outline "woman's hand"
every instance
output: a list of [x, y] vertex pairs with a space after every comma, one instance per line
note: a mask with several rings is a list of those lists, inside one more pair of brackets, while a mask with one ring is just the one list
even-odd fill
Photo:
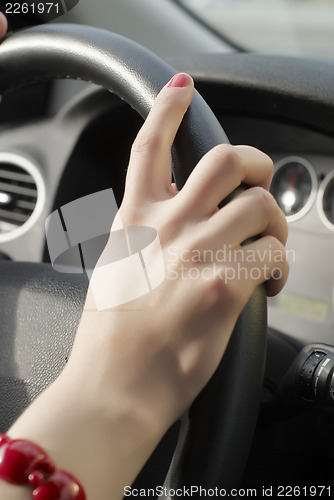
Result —
[[[127, 177], [124, 199], [112, 230], [134, 226], [149, 226], [157, 231], [164, 256], [165, 278], [159, 286], [143, 296], [124, 305], [99, 312], [94, 310], [95, 291], [100, 289], [108, 290], [104, 285], [108, 280], [108, 254], [112, 249], [107, 245], [93, 274], [90, 291], [77, 339], [86, 351], [87, 345], [96, 344], [99, 335], [92, 331], [97, 321], [103, 333], [103, 348], [97, 357], [105, 366], [109, 390], [116, 391], [120, 401], [127, 395], [140, 408], [154, 416], [155, 420], [167, 427], [184, 412], [215, 371], [222, 357], [239, 314], [257, 286], [266, 281], [269, 296], [278, 293], [284, 284], [288, 271], [284, 248], [287, 236], [286, 219], [268, 190], [272, 178], [273, 164], [267, 155], [251, 147], [222, 145], [216, 147], [203, 157], [179, 193], [171, 183], [171, 147], [176, 133], [192, 97], [194, 84], [189, 76], [177, 75], [173, 81], [162, 90], [149, 116], [134, 142]], [[242, 182], [249, 184], [250, 188], [219, 211], [216, 206]], [[136, 286], [131, 280], [115, 283], [111, 284], [124, 295], [124, 288]], [[256, 235], [262, 236], [244, 247], [242, 242]], [[155, 265], [151, 263], [158, 273], [160, 263], [157, 252]]]
[[[123, 487], [130, 484], [166, 430], [188, 407], [213, 374], [223, 355], [238, 316], [257, 286], [265, 281], [269, 296], [278, 293], [284, 284], [288, 271], [284, 248], [287, 236], [286, 221], [276, 202], [268, 191], [273, 171], [272, 160], [252, 147], [219, 145], [203, 157], [179, 193], [171, 183], [171, 148], [175, 135], [192, 98], [193, 82], [189, 75], [177, 75], [160, 93], [133, 146], [127, 177], [124, 200], [114, 222], [110, 239], [92, 275], [86, 303], [70, 359], [62, 375], [23, 415], [10, 431], [9, 436], [31, 439], [45, 448], [59, 465], [75, 474], [87, 490], [89, 500], [123, 497]], [[130, 226], [154, 228], [161, 243], [150, 254], [149, 267], [161, 275], [161, 261], [166, 275], [160, 285], [131, 301], [120, 300], [136, 285], [131, 277], [110, 284], [118, 290], [121, 306], [99, 308], [99, 292], [108, 293], [111, 247], [117, 230], [129, 235]], [[219, 211], [217, 205], [242, 182], [251, 187]], [[261, 237], [244, 247], [243, 241], [257, 235]]]

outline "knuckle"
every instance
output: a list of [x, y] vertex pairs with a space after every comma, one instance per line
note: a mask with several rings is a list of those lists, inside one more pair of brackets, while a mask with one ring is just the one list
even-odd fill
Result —
[[235, 147], [229, 144], [219, 144], [212, 149], [212, 152], [222, 164], [229, 166], [239, 166], [239, 156], [237, 151]]
[[288, 234], [288, 224], [286, 218], [274, 197], [270, 192], [265, 189], [261, 187], [250, 188], [254, 196], [259, 210], [265, 216], [267, 223], [267, 227], [272, 227], [272, 230], [275, 230], [275, 235], [278, 236], [282, 243], [285, 244], [287, 240]]
[[162, 139], [159, 134], [155, 133], [148, 133], [143, 131], [139, 133], [134, 142], [131, 149], [131, 155], [140, 155], [148, 153], [153, 153], [159, 149], [162, 145]]
[[286, 263], [287, 263], [287, 255], [285, 247], [279, 239], [273, 236], [267, 236], [266, 239], [270, 249], [271, 263], [275, 265], [282, 266]]
[[242, 295], [236, 279], [233, 272], [230, 274], [230, 269], [222, 267], [212, 278], [213, 279], [207, 281], [205, 287], [205, 299], [208, 307], [213, 310], [222, 307], [226, 308], [232, 313], [235, 308], [237, 311], [242, 300]]
[[204, 294], [207, 305], [210, 309], [215, 309], [221, 304], [223, 300], [225, 295], [225, 291], [226, 287], [223, 273], [215, 276], [210, 280], [205, 283], [205, 287]]
[[252, 146], [246, 146], [249, 150], [254, 152], [257, 156], [258, 157], [258, 161], [261, 161], [265, 167], [266, 167], [270, 170], [273, 171], [274, 165], [273, 161], [271, 157], [261, 150]]
[[261, 162], [262, 165], [272, 171], [273, 171], [274, 165], [272, 158], [267, 154], [261, 150], [253, 146], [247, 145], [239, 145], [241, 146], [236, 146], [237, 149], [241, 148], [243, 150], [247, 153], [252, 155], [253, 159], [257, 161], [257, 162]]
[[277, 211], [280, 209], [279, 208], [275, 199], [271, 193], [267, 190], [266, 189], [259, 186], [257, 186], [250, 189], [255, 198], [256, 202], [257, 203], [261, 206], [262, 210], [268, 212], [266, 213], [272, 214]]

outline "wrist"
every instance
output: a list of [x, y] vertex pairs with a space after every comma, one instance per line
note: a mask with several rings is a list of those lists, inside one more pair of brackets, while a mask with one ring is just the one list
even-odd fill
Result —
[[[87, 500], [98, 498], [122, 498], [124, 486], [132, 483], [160, 439], [160, 432], [152, 426], [150, 421], [146, 421], [145, 416], [139, 409], [134, 408], [125, 400], [114, 400], [113, 406], [103, 401], [105, 388], [100, 386], [95, 392], [89, 390], [91, 384], [95, 386], [87, 371], [86, 378], [81, 378], [69, 363], [60, 377], [29, 407], [8, 432], [9, 437], [13, 439], [27, 439], [43, 447], [58, 467], [74, 475], [83, 486], [87, 494]], [[101, 471], [97, 476], [96, 470]]]
[[[78, 331], [75, 344], [67, 368], [71, 370], [74, 377], [85, 380], [86, 393], [94, 397], [92, 405], [98, 407], [103, 404], [102, 412], [112, 421], [117, 418], [147, 427], [153, 435], [162, 436], [184, 410], [177, 407], [179, 391], [181, 393], [181, 382], [177, 368], [177, 361], [170, 351], [170, 347], [161, 341], [165, 333], [153, 322], [148, 322], [146, 317], [150, 315], [146, 308], [123, 311], [122, 309], [100, 313], [95, 311], [84, 311]], [[87, 377], [87, 367], [93, 363], [94, 369]], [[100, 401], [95, 401], [97, 395]]]

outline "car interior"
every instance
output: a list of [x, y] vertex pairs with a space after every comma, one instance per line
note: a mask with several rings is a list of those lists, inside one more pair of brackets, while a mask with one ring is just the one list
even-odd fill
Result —
[[[180, 128], [173, 151], [173, 177], [180, 189], [199, 158], [217, 143], [248, 144], [265, 151], [275, 164], [271, 191], [288, 219], [289, 231], [287, 250], [291, 270], [286, 286], [278, 296], [266, 300], [260, 287], [240, 316], [227, 351], [216, 374], [182, 420], [170, 429], [136, 480], [137, 489], [169, 484], [173, 487], [196, 484], [212, 488], [237, 488], [240, 498], [250, 491], [269, 496], [273, 486], [278, 496], [329, 496], [334, 480], [334, 78], [334, 58], [278, 54], [248, 50], [210, 27], [191, 8], [191, 1], [116, 0], [80, 1], [66, 4], [68, 12], [54, 19], [30, 20], [31, 25], [48, 22], [26, 29], [12, 27], [0, 46], [0, 200], [0, 432], [5, 432], [27, 405], [59, 374], [68, 359], [89, 281], [85, 273], [60, 273], [52, 269], [45, 234], [45, 221], [52, 212], [80, 198], [112, 187], [118, 206], [122, 200], [127, 164], [132, 143], [159, 90], [177, 70], [193, 76], [197, 93]], [[197, 9], [215, 8], [217, 1], [197, 1]], [[108, 235], [101, 239], [101, 251]], [[228, 7], [233, 1], [221, 3]]]

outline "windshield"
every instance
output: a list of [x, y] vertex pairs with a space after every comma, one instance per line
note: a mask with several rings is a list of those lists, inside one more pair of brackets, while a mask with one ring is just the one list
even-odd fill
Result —
[[334, 0], [176, 0], [219, 34], [241, 48], [250, 51], [279, 54], [316, 57], [334, 59]]

